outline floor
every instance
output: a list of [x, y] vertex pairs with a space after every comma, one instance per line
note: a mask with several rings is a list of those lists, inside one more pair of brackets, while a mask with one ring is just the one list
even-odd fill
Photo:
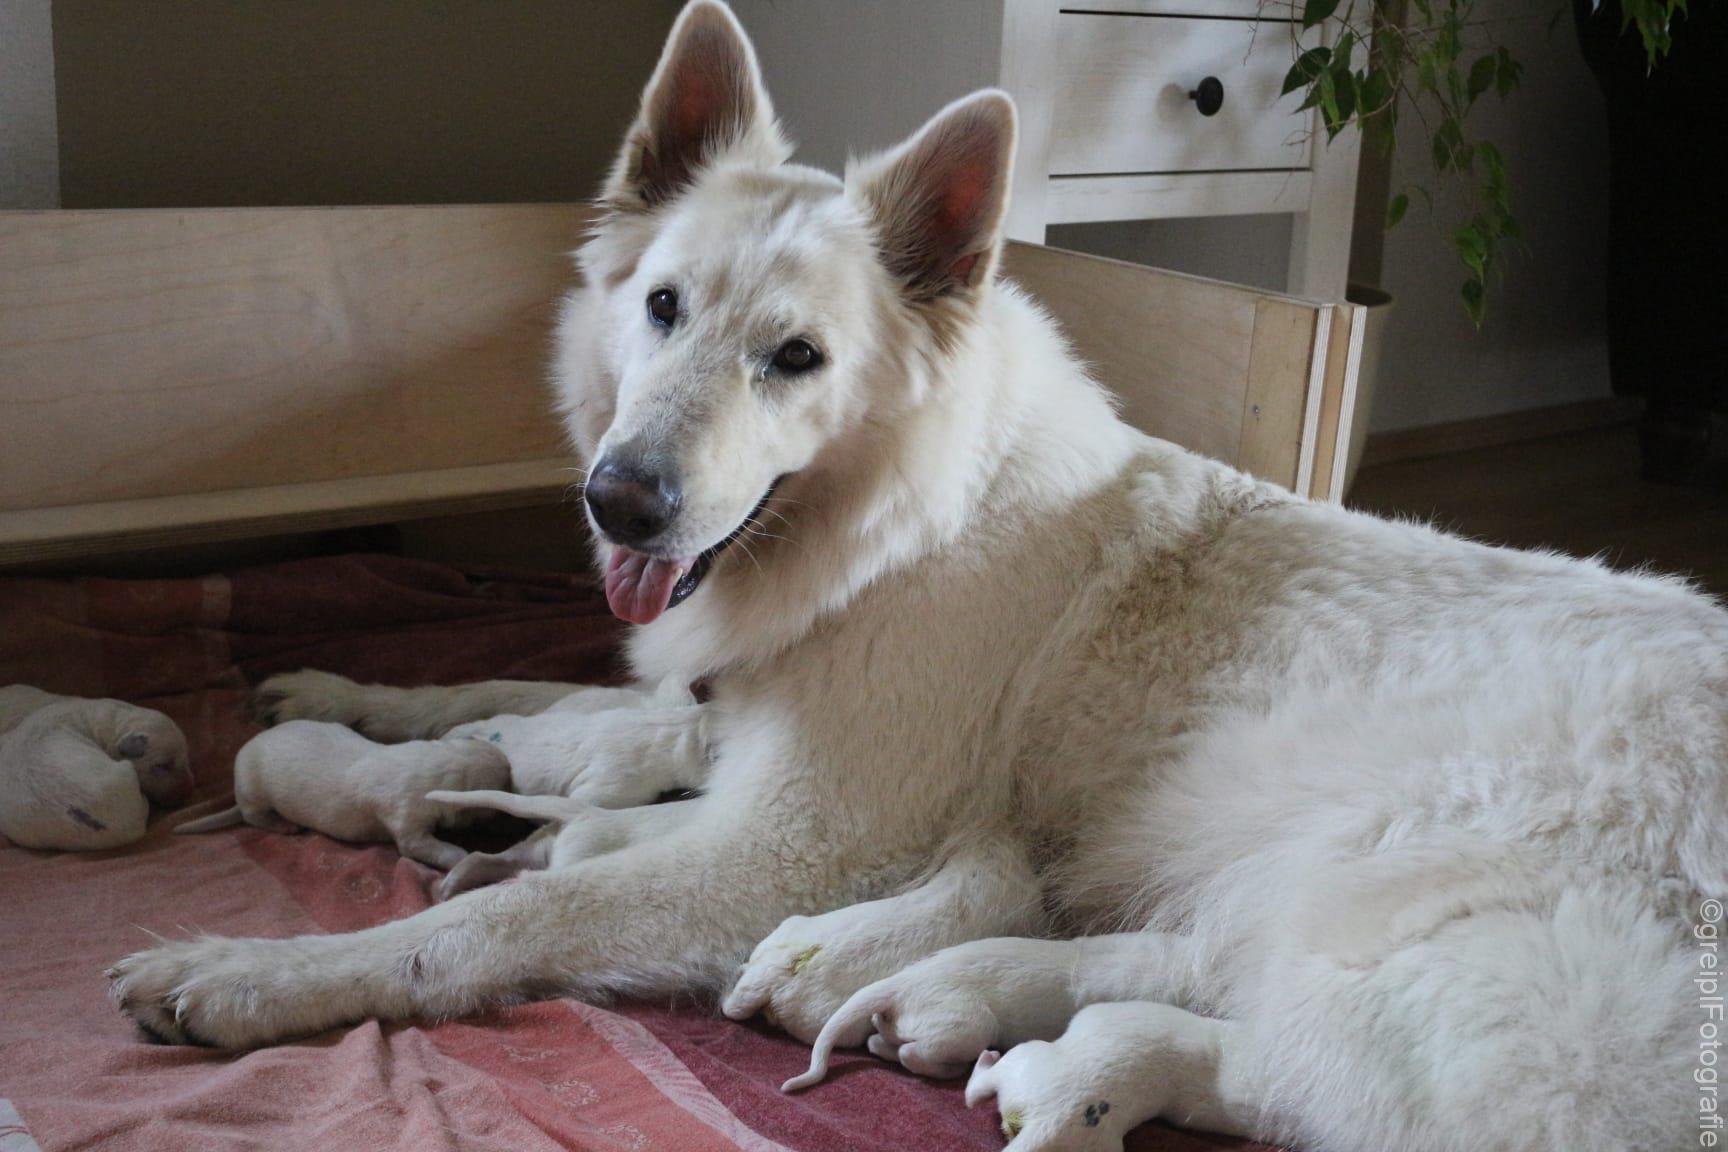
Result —
[[1688, 488], [1650, 484], [1639, 479], [1637, 445], [1633, 427], [1625, 426], [1580, 432], [1522, 443], [1378, 465], [1362, 470], [1348, 503], [1381, 514], [1407, 514], [1482, 540], [1524, 547], [1549, 547], [1579, 555], [1600, 555], [1617, 567], [1648, 565], [1662, 571], [1688, 574], [1716, 596], [1728, 601], [1728, 486], [1716, 475]]

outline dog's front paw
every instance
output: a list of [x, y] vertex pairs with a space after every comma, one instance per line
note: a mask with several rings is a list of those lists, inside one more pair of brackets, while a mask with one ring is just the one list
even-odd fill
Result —
[[247, 705], [248, 716], [257, 724], [268, 727], [294, 720], [312, 720], [358, 727], [364, 718], [362, 686], [342, 676], [313, 669], [304, 669], [296, 672], [279, 674], [262, 681], [251, 693]]
[[264, 983], [265, 976], [279, 979], [282, 973], [271, 951], [290, 942], [207, 937], [168, 943], [128, 956], [107, 971], [114, 1001], [146, 1034], [159, 1042], [242, 1049], [263, 1045], [296, 1031], [289, 1022], [279, 1019], [271, 988]]
[[1107, 1096], [1078, 1081], [1075, 1064], [1060, 1043], [1033, 1041], [1016, 1046], [1004, 1056], [988, 1050], [980, 1055], [964, 1092], [968, 1108], [995, 1099], [1003, 1133], [1010, 1140], [1006, 1152], [1108, 1152], [1121, 1149], [1125, 1134], [1133, 1125]]
[[756, 947], [736, 983], [721, 1005], [724, 1015], [739, 1021], [761, 1013], [767, 1020], [805, 1043], [812, 1043], [830, 1017], [856, 990], [899, 968], [903, 962], [900, 956], [849, 908], [815, 917], [791, 916]]

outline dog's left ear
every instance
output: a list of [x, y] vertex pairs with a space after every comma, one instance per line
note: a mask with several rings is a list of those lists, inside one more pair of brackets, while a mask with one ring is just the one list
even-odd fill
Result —
[[849, 167], [846, 184], [875, 223], [882, 259], [913, 302], [927, 302], [946, 297], [971, 298], [990, 281], [999, 255], [1015, 149], [1016, 115], [1011, 97], [999, 90], [985, 90], [964, 98], [943, 109], [907, 141], [886, 153]]
[[641, 108], [602, 192], [603, 201], [624, 211], [645, 210], [669, 201], [691, 184], [703, 167], [728, 154], [770, 167], [784, 162], [791, 153], [780, 132], [749, 39], [728, 7], [717, 0], [692, 0], [675, 21], [657, 67], [644, 92]]

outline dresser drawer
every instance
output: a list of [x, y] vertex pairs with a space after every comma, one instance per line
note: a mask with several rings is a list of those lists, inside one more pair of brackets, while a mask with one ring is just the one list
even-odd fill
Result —
[[[1058, 18], [1058, 65], [1049, 166], [1051, 176], [1307, 168], [1310, 156], [1309, 117], [1297, 114], [1302, 94], [1278, 95], [1294, 56], [1288, 23], [1178, 16], [1148, 16], [1064, 11]], [[1188, 94], [1208, 75], [1223, 83], [1223, 103], [1215, 115], [1204, 117]], [[1303, 48], [1321, 42], [1317, 28], [1305, 34]]]

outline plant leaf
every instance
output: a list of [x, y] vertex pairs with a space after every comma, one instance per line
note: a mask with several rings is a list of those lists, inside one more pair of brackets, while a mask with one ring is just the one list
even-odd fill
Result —
[[1518, 88], [1522, 71], [1522, 64], [1513, 58], [1505, 47], [1501, 47], [1496, 51], [1495, 87], [1500, 98], [1504, 99]]
[[1468, 314], [1475, 325], [1480, 328], [1484, 315], [1484, 307], [1485, 285], [1482, 279], [1473, 278], [1464, 282], [1461, 289], [1461, 294]]
[[1499, 69], [1496, 57], [1490, 54], [1479, 57], [1472, 66], [1468, 76], [1467, 93], [1470, 101], [1474, 101], [1494, 85]]
[[1280, 95], [1286, 95], [1313, 82], [1327, 67], [1330, 61], [1330, 49], [1324, 45], [1308, 50], [1298, 57], [1284, 78]]
[[1389, 204], [1385, 226], [1388, 230], [1394, 227], [1404, 218], [1409, 206], [1409, 198], [1407, 194], [1401, 192], [1392, 198]]
[[1304, 28], [1314, 27], [1330, 17], [1337, 9], [1340, 0], [1305, 0], [1302, 17], [1302, 23]]

